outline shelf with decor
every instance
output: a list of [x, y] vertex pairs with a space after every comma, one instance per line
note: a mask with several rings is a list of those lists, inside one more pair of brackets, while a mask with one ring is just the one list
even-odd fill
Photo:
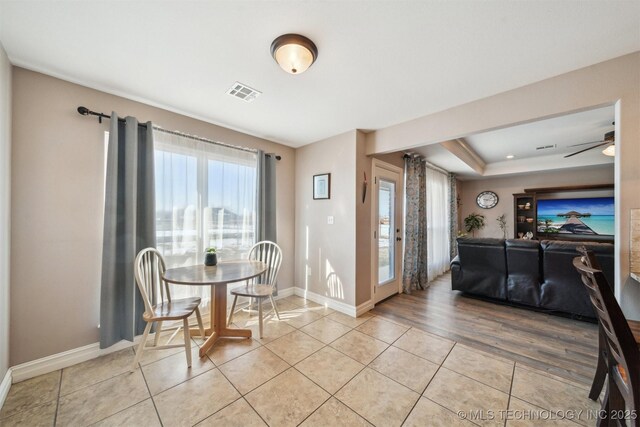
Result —
[[514, 238], [523, 238], [530, 232], [535, 240], [536, 236], [536, 199], [535, 194], [527, 193], [518, 193], [513, 195], [514, 199]]

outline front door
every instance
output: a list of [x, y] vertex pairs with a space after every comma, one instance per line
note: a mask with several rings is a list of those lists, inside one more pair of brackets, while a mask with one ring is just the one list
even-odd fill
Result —
[[402, 170], [392, 165], [374, 160], [373, 167], [373, 228], [374, 247], [373, 252], [373, 282], [374, 304], [400, 291], [401, 283], [402, 247], [402, 198], [403, 192]]

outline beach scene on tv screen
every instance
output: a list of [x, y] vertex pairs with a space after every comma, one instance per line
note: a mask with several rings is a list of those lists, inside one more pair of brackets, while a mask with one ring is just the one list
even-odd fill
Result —
[[603, 235], [610, 236], [614, 235], [614, 197], [609, 197], [596, 198], [558, 199], [537, 200], [537, 225], [538, 233], [555, 234], [594, 235]]

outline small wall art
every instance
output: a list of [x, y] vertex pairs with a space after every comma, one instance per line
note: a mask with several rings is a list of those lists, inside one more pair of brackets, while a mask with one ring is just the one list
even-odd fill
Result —
[[330, 199], [330, 181], [331, 173], [326, 173], [324, 174], [313, 175], [313, 199], [315, 200]]

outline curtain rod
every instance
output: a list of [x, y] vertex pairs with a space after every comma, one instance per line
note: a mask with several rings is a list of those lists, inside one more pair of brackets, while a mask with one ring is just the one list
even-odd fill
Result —
[[408, 158], [417, 157], [426, 164], [425, 165], [425, 166], [435, 171], [442, 173], [448, 176], [451, 172], [444, 170], [446, 169], [440, 168], [440, 167], [429, 162], [427, 159], [416, 153], [405, 153], [402, 158]]
[[[202, 141], [204, 142], [216, 144], [245, 151], [255, 152], [258, 150], [248, 148], [235, 146], [192, 135], [176, 131], [171, 131], [155, 126], [152, 129], [167, 133]], [[84, 116], [91, 115], [97, 116], [99, 123], [102, 123], [102, 119], [112, 119], [109, 115], [102, 113], [95, 112], [83, 106], [78, 106], [77, 111], [79, 114]], [[280, 161], [282, 157], [273, 153], [267, 153], [266, 156], [269, 157], [274, 156], [276, 160]], [[139, 127], [147, 128], [146, 123], [138, 123]], [[125, 118], [119, 118], [118, 122], [126, 122]]]

